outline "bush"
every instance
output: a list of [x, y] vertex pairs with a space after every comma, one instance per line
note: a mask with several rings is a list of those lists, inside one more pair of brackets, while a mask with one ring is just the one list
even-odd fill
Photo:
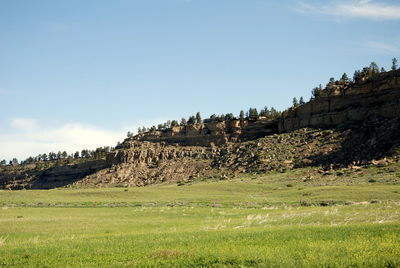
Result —
[[301, 201], [300, 202], [301, 206], [312, 206], [312, 203], [311, 203], [307, 201], [303, 200]]

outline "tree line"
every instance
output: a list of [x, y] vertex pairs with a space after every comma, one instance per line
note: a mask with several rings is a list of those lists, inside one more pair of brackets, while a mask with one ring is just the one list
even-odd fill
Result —
[[[237, 117], [231, 113], [218, 115], [214, 114], [207, 119], [203, 120], [202, 119], [200, 112], [198, 112], [187, 119], [183, 117], [179, 122], [176, 120], [168, 120], [167, 122], [149, 127], [139, 127], [138, 132], [139, 134], [148, 132], [165, 131], [174, 127], [179, 126], [195, 125], [197, 124], [215, 122], [227, 122], [235, 120], [259, 120], [260, 118], [270, 120], [274, 120], [286, 116], [290, 110], [294, 109], [305, 104], [303, 96], [298, 99], [295, 97], [292, 101], [292, 106], [283, 111], [279, 111], [272, 107], [271, 108], [265, 107], [258, 111], [256, 108], [249, 108], [245, 113], [242, 109]], [[350, 78], [345, 72], [339, 80], [332, 77], [324, 88], [321, 84], [313, 89], [311, 99], [333, 95], [336, 90], [343, 90], [349, 87], [353, 84], [365, 81], [371, 78], [375, 75], [386, 71], [384, 67], [380, 68], [374, 61], [370, 65], [354, 72], [353, 78]], [[393, 57], [391, 69], [393, 71], [399, 69], [397, 59]], [[135, 133], [129, 132], [127, 133], [128, 138], [132, 138]]]
[[[40, 154], [36, 156], [30, 156], [24, 160], [19, 162], [17, 158], [14, 158], [8, 162], [9, 165], [27, 164], [32, 163], [40, 162], [55, 161], [61, 160], [84, 159], [100, 159], [106, 156], [110, 152], [114, 150], [115, 147], [105, 146], [103, 147], [99, 147], [94, 150], [90, 150], [86, 149], [69, 154], [65, 151], [58, 151], [57, 153], [53, 152], [46, 153]], [[1, 166], [8, 165], [6, 160], [1, 160], [0, 163]]]
[[[214, 114], [207, 119], [203, 120], [199, 112], [187, 118], [182, 118], [179, 122], [176, 120], [168, 120], [167, 122], [149, 127], [138, 127], [138, 134], [149, 132], [164, 131], [177, 126], [184, 126], [215, 122], [228, 122], [236, 120], [244, 121], [247, 120], [253, 121], [261, 119], [271, 120], [275, 120], [286, 116], [289, 111], [305, 104], [303, 96], [298, 99], [295, 97], [292, 101], [292, 106], [283, 111], [279, 111], [273, 107], [269, 108], [266, 106], [258, 111], [257, 108], [249, 108], [246, 112], [241, 110], [237, 117], [232, 113], [218, 115]], [[371, 78], [380, 73], [387, 72], [384, 67], [380, 68], [374, 61], [370, 65], [360, 70], [355, 71], [351, 80], [345, 72], [339, 80], [332, 77], [324, 88], [321, 84], [313, 89], [311, 99], [322, 97], [331, 96], [337, 90], [345, 90], [354, 84], [366, 81]], [[84, 150], [69, 154], [65, 151], [56, 153], [52, 152], [48, 153], [40, 154], [34, 157], [29, 157], [20, 164], [44, 161], [52, 161], [66, 159], [77, 159], [81, 158], [92, 159], [99, 159], [103, 157], [108, 153], [114, 150], [114, 147], [104, 146], [106, 147], [100, 147], [94, 150]], [[397, 58], [392, 58], [391, 71], [399, 70], [398, 62]], [[8, 162], [11, 165], [16, 165], [19, 163], [18, 159], [14, 158]], [[135, 133], [128, 132], [126, 137], [132, 138]], [[1, 160], [0, 165], [7, 165], [7, 160]]]
[[[273, 107], [269, 108], [266, 106], [258, 111], [257, 108], [249, 108], [245, 113], [242, 109], [236, 117], [233, 113], [222, 114], [220, 115], [213, 114], [207, 119], [203, 120], [199, 111], [195, 115], [189, 116], [188, 119], [182, 118], [178, 123], [178, 120], [168, 120], [167, 122], [155, 125], [148, 127], [143, 126], [138, 128], [138, 134], [149, 132], [161, 131], [165, 131], [174, 127], [179, 126], [184, 126], [200, 124], [204, 123], [217, 122], [228, 122], [236, 120], [244, 121], [247, 120], [251, 120], [266, 119], [273, 120], [281, 117], [282, 113]], [[294, 105], [298, 106], [305, 103], [302, 96], [298, 102], [296, 98], [294, 98]], [[127, 138], [132, 138], [135, 134], [131, 132], [127, 132]]]
[[[370, 65], [365, 67], [360, 70], [356, 70], [351, 79], [345, 72], [339, 80], [334, 79], [336, 78], [331, 77], [324, 88], [321, 84], [312, 90], [312, 98], [315, 98], [331, 96], [335, 93], [336, 90], [343, 91], [348, 88], [352, 85], [366, 81], [372, 78], [377, 74], [387, 72], [384, 67], [380, 68], [375, 62], [371, 62]], [[391, 71], [399, 70], [397, 58], [393, 58], [392, 61]]]

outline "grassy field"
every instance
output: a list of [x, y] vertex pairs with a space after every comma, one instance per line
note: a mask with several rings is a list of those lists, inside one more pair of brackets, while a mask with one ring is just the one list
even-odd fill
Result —
[[247, 174], [231, 180], [219, 181], [211, 180], [187, 183], [183, 185], [158, 185], [142, 188], [70, 189], [7, 191], [0, 191], [0, 267], [400, 267], [400, 204], [399, 163], [382, 167], [372, 167], [355, 171], [344, 170], [321, 174], [313, 170], [301, 169], [292, 172], [252, 175]]

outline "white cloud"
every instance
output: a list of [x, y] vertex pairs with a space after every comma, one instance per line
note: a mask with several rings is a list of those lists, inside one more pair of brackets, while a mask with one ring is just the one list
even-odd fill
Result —
[[302, 13], [316, 13], [333, 16], [339, 18], [359, 18], [377, 20], [400, 20], [400, 5], [389, 4], [382, 1], [366, 0], [351, 0], [345, 1], [331, 1], [327, 4], [308, 4], [304, 2], [300, 2], [299, 6], [296, 10]]
[[9, 160], [15, 157], [22, 161], [30, 156], [36, 156], [43, 153], [63, 151], [67, 151], [69, 154], [84, 149], [94, 149], [103, 146], [114, 146], [125, 138], [128, 131], [135, 133], [139, 126], [149, 126], [168, 121], [164, 118], [143, 119], [143, 124], [127, 124], [119, 130], [109, 130], [85, 124], [77, 123], [72, 123], [60, 125], [52, 127], [45, 126], [46, 124], [33, 118], [19, 117], [21, 118], [13, 118], [9, 120], [11, 129], [5, 132], [3, 127], [0, 133], [0, 160], [4, 159]]
[[14, 128], [18, 130], [27, 131], [31, 131], [37, 128], [37, 122], [35, 119], [29, 118], [12, 118], [11, 120], [10, 118], [11, 126]]
[[51, 151], [66, 151], [70, 153], [84, 149], [94, 149], [101, 146], [115, 146], [118, 141], [122, 141], [127, 133], [120, 131], [114, 131], [102, 129], [91, 126], [79, 124], [66, 124], [61, 126], [50, 128], [45, 128], [39, 127], [37, 121], [33, 119], [23, 118], [11, 119], [11, 125], [14, 129], [13, 133], [5, 134], [0, 134], [0, 159], [10, 159], [16, 157], [21, 160], [25, 159], [30, 156], [35, 156], [41, 153], [47, 153]]
[[382, 42], [379, 42], [371, 41], [366, 43], [367, 47], [384, 52], [390, 54], [388, 55], [392, 55], [400, 53], [400, 47], [390, 44]]

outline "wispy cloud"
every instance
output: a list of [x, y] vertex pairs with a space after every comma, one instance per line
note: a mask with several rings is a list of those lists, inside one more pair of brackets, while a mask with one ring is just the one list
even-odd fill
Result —
[[296, 11], [303, 13], [314, 13], [327, 15], [332, 16], [339, 18], [357, 18], [377, 20], [400, 20], [400, 4], [392, 4], [386, 3], [382, 1], [366, 0], [349, 0], [345, 1], [343, 0], [338, 1], [330, 1], [325, 4], [312, 4], [305, 2], [300, 2], [298, 8], [297, 6]]
[[10, 118], [11, 127], [18, 130], [27, 131], [32, 131], [36, 129], [37, 127], [37, 122], [35, 119], [29, 118], [12, 118], [11, 120]]
[[382, 42], [370, 41], [366, 43], [367, 47], [392, 55], [399, 54], [400, 52], [400, 46], [398, 46], [391, 44]]

